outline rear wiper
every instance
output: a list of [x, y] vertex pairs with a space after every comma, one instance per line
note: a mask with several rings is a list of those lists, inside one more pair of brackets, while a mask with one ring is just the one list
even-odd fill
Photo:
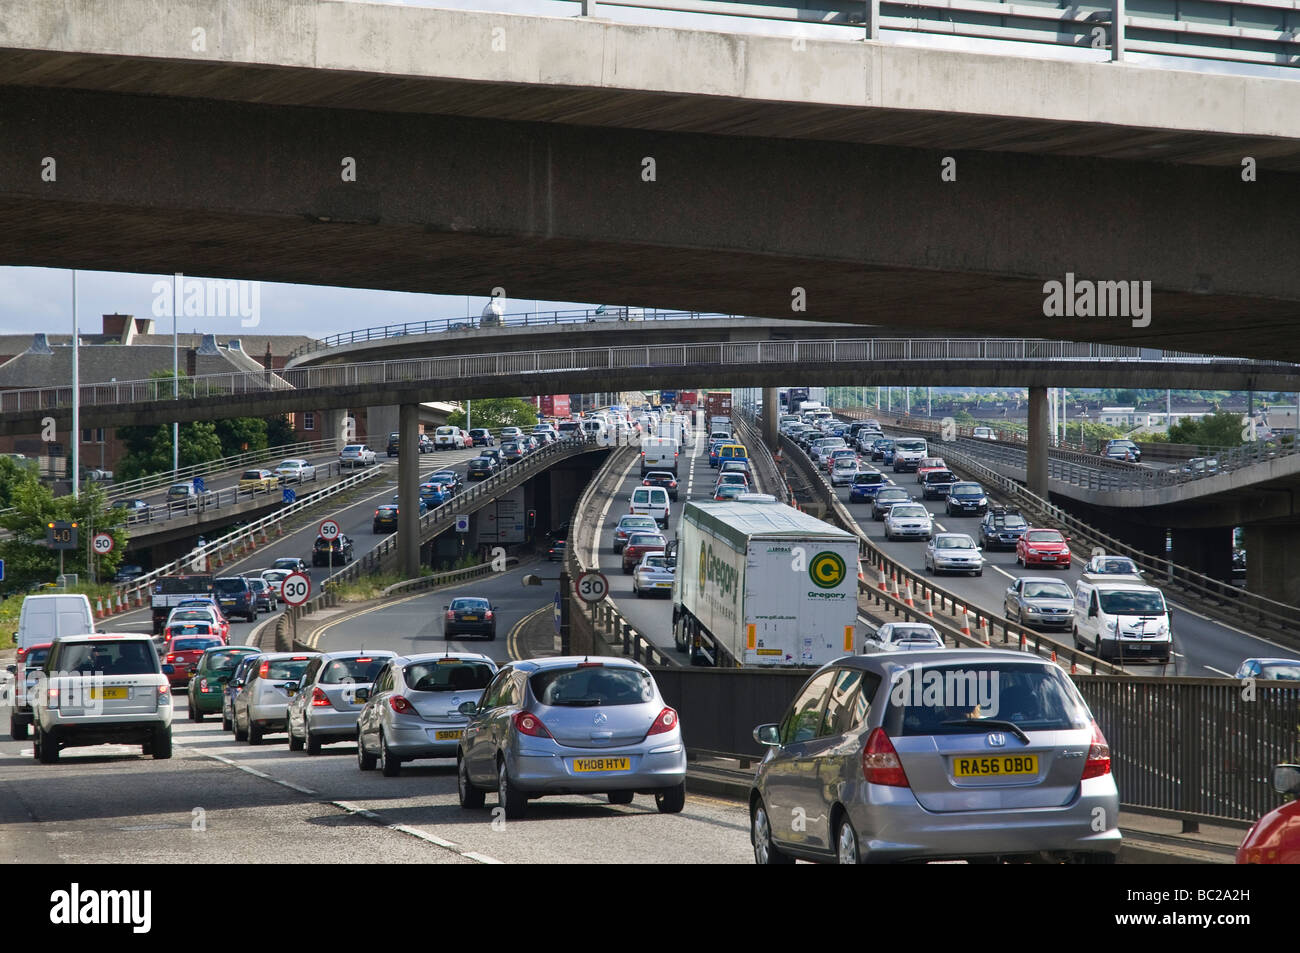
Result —
[[995, 719], [956, 719], [954, 720], [947, 720], [941, 723], [944, 727], [956, 727], [986, 731], [990, 729], [997, 728], [1009, 731], [1027, 745], [1031, 744], [1031, 740], [1025, 732], [1012, 721]]

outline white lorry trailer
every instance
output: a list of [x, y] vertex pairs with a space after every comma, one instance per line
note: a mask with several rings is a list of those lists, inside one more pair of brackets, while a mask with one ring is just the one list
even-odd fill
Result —
[[814, 666], [854, 652], [858, 585], [858, 542], [855, 536], [784, 504], [765, 502], [687, 502], [678, 529], [677, 564], [673, 588], [675, 642], [679, 649], [691, 651], [692, 664], [731, 666]]

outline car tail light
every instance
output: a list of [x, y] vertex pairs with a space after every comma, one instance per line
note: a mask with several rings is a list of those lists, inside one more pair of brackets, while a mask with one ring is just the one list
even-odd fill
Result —
[[1092, 725], [1093, 733], [1082, 776], [1082, 780], [1111, 773], [1111, 765], [1110, 748], [1094, 719]]
[[516, 713], [512, 720], [515, 728], [522, 734], [534, 737], [552, 738], [551, 734], [539, 718], [531, 713], [522, 711]]
[[264, 678], [268, 677], [270, 662], [268, 661], [263, 661], [259, 667], [258, 676], [260, 678]]
[[403, 696], [399, 695], [394, 695], [389, 698], [389, 704], [393, 711], [399, 714], [406, 715], [418, 715], [418, 712], [413, 704]]
[[48, 706], [52, 708], [56, 708], [59, 706], [60, 694], [60, 689], [51, 687], [47, 689], [47, 698]]
[[331, 703], [326, 693], [319, 687], [313, 687], [312, 696], [311, 707], [322, 707], [329, 706]]
[[883, 728], [877, 727], [870, 733], [862, 755], [862, 767], [864, 778], [867, 782], [887, 786], [910, 787], [907, 777], [891, 741]]
[[174, 653], [169, 653], [166, 657], [165, 661], [169, 663], [174, 662], [176, 657]]
[[28, 650], [20, 647], [17, 651], [17, 661], [21, 662], [25, 659]]
[[491, 621], [494, 617], [494, 613], [490, 610], [485, 613], [485, 620]]
[[455, 615], [454, 611], [450, 609], [446, 611], [446, 621], [454, 621]]
[[647, 736], [671, 731], [678, 723], [678, 717], [676, 711], [669, 707], [665, 707], [657, 717], [647, 733]]

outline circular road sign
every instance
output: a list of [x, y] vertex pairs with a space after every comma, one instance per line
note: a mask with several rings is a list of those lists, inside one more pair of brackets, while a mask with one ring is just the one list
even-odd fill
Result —
[[337, 522], [331, 519], [323, 520], [319, 527], [319, 535], [327, 540], [332, 540], [336, 538], [340, 535], [341, 531]]
[[576, 596], [586, 603], [595, 603], [605, 599], [611, 589], [607, 577], [602, 573], [595, 571], [587, 571], [578, 576], [574, 585]]
[[99, 555], [105, 555], [111, 552], [114, 547], [114, 539], [112, 535], [107, 533], [96, 533], [92, 540], [92, 546], [95, 553]]
[[309, 578], [300, 572], [294, 572], [287, 576], [282, 583], [281, 595], [285, 603], [295, 607], [304, 604], [311, 595], [311, 583]]

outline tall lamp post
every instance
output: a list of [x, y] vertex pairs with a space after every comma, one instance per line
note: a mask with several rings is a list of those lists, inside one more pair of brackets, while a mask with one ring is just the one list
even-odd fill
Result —
[[73, 329], [72, 378], [72, 389], [73, 393], [71, 433], [72, 443], [72, 490], [74, 499], [79, 498], [80, 427], [79, 362], [79, 322], [77, 310], [77, 273], [75, 268], [72, 272], [72, 307]]

